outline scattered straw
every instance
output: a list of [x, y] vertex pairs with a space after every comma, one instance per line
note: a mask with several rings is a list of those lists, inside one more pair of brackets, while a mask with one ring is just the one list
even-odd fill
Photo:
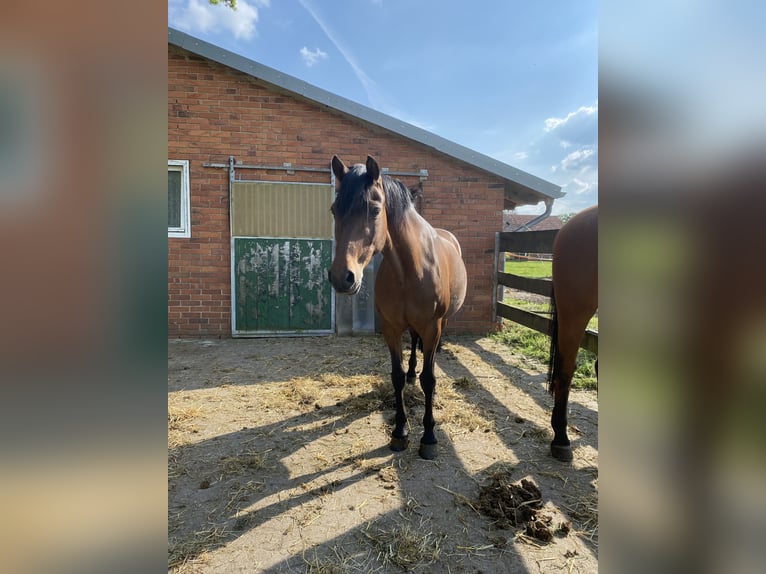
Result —
[[266, 483], [252, 480], [247, 482], [244, 484], [236, 484], [231, 488], [229, 490], [229, 500], [225, 507], [227, 511], [232, 509], [239, 510], [238, 503], [249, 501], [250, 496], [254, 493], [260, 492], [264, 487]]
[[480, 388], [481, 386], [476, 380], [464, 376], [456, 379], [453, 382], [454, 387], [463, 390], [474, 390]]
[[416, 528], [406, 519], [398, 523], [391, 525], [387, 528], [375, 526], [370, 522], [362, 532], [378, 552], [377, 560], [385, 566], [395, 565], [410, 571], [424, 568], [434, 563], [439, 559], [442, 549], [441, 544], [444, 537], [436, 535], [430, 528], [428, 521], [421, 519], [420, 523]]
[[470, 379], [463, 377], [450, 384], [437, 384], [435, 408], [439, 410], [437, 417], [437, 423], [454, 426], [456, 430], [471, 432], [479, 431], [488, 432], [495, 430], [495, 422], [484, 415], [477, 404], [466, 401], [462, 395], [455, 390], [455, 388], [472, 388]]
[[314, 557], [308, 557], [306, 552], [303, 553], [302, 558], [306, 566], [306, 574], [355, 574], [359, 572], [373, 572], [369, 568], [369, 566], [359, 562], [357, 558], [349, 554], [335, 545], [330, 548], [332, 555], [319, 557], [315, 548], [313, 552]]
[[269, 449], [262, 452], [252, 450], [248, 450], [238, 455], [225, 457], [221, 458], [220, 462], [225, 476], [229, 476], [241, 474], [253, 470], [260, 470], [265, 468], [268, 458], [267, 454], [273, 449]]
[[595, 491], [587, 495], [578, 497], [564, 496], [567, 500], [567, 504], [562, 505], [574, 522], [577, 532], [591, 542], [597, 545], [599, 532], [598, 523], [598, 493]]
[[200, 406], [195, 406], [177, 407], [169, 404], [168, 409], [168, 430], [184, 430], [184, 424], [189, 422], [200, 416], [202, 409]]
[[195, 532], [189, 537], [182, 540], [170, 538], [168, 549], [168, 567], [175, 574], [181, 574], [190, 570], [193, 565], [206, 561], [208, 552], [218, 546], [227, 534], [225, 526], [215, 526]]
[[471, 508], [475, 512], [480, 515], [481, 514], [474, 504], [472, 500], [465, 496], [459, 493], [453, 491], [445, 487], [441, 486], [437, 484], [436, 487], [449, 493], [453, 495], [457, 501]]
[[537, 473], [542, 476], [545, 476], [559, 479], [565, 486], [568, 482], [568, 478], [566, 478], [559, 472], [552, 472], [548, 471], [538, 470]]

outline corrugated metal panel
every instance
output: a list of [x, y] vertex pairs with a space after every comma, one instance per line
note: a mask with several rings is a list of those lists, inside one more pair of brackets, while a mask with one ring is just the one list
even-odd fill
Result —
[[235, 182], [232, 191], [232, 232], [233, 236], [333, 239], [333, 219], [329, 210], [334, 198], [334, 188], [329, 184], [296, 184], [277, 182]]
[[339, 335], [370, 334], [380, 331], [376, 318], [376, 312], [374, 304], [374, 288], [377, 271], [382, 260], [382, 254], [377, 254], [364, 270], [361, 290], [354, 296], [340, 295], [336, 297], [336, 327]]

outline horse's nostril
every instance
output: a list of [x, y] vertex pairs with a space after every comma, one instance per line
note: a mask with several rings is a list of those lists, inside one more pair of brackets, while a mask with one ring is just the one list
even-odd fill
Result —
[[354, 273], [352, 271], [348, 271], [345, 278], [346, 282], [348, 285], [352, 285], [354, 283], [355, 279]]

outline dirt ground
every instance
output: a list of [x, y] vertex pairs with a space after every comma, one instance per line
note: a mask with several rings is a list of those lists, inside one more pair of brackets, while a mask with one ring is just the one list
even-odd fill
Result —
[[[535, 364], [490, 338], [449, 336], [437, 358], [436, 430], [440, 445], [437, 461], [420, 460], [417, 445], [422, 432], [423, 398], [419, 385], [407, 385], [411, 445], [407, 451], [391, 453], [387, 444], [394, 412], [388, 352], [380, 337], [335, 337], [168, 341], [168, 406], [169, 570], [175, 573], [325, 573], [390, 572], [480, 573], [596, 572], [598, 555], [598, 410], [596, 392], [572, 391], [568, 432], [574, 447], [574, 463], [558, 462], [549, 455], [551, 398], [545, 391], [545, 365]], [[533, 505], [533, 522], [516, 521], [508, 514], [518, 503], [518, 509]]]

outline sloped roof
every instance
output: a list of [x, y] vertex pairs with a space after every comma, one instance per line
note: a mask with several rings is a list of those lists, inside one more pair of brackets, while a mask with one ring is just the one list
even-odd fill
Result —
[[[513, 231], [539, 217], [539, 215], [529, 215], [523, 214], [505, 213], [503, 217], [503, 231]], [[538, 231], [549, 230], [556, 230], [561, 228], [563, 224], [558, 216], [549, 216], [531, 227], [530, 230]]]
[[168, 32], [168, 43], [207, 59], [211, 60], [252, 76], [261, 82], [368, 123], [429, 147], [446, 155], [502, 178], [506, 181], [505, 190], [505, 209], [511, 209], [514, 205], [533, 204], [562, 197], [561, 187], [552, 183], [427, 131], [312, 85], [294, 77], [169, 27]]

